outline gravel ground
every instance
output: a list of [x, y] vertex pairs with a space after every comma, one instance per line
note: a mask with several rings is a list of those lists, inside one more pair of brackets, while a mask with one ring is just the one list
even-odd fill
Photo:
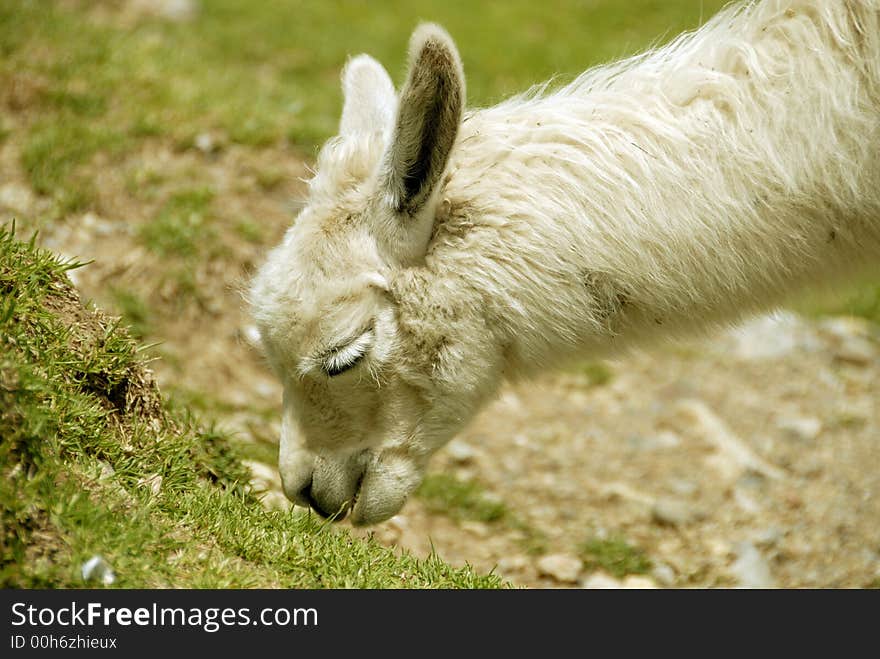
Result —
[[[553, 373], [534, 382], [508, 388], [437, 460], [434, 468], [478, 480], [546, 538], [543, 555], [524, 552], [522, 533], [476, 522], [458, 523], [427, 513], [417, 501], [375, 533], [380, 540], [425, 554], [432, 545], [443, 558], [498, 571], [515, 584], [532, 587], [576, 587], [635, 586], [853, 587], [876, 586], [880, 577], [880, 389], [880, 353], [874, 328], [857, 320], [836, 318], [814, 323], [788, 314], [758, 319], [712, 339], [635, 354], [612, 364], [613, 377], [605, 386], [591, 387], [583, 375]], [[590, 538], [623, 537], [646, 553], [654, 565], [647, 579], [617, 581], [582, 564], [580, 547]]]

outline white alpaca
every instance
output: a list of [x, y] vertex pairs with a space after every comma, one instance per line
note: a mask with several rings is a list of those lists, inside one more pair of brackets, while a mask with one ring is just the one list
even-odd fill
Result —
[[778, 304], [800, 289], [854, 275], [877, 263], [880, 252], [880, 0], [766, 0], [729, 7], [701, 28], [656, 51], [587, 72], [557, 92], [540, 89], [487, 109], [464, 111], [464, 79], [455, 44], [439, 26], [423, 25], [412, 35], [407, 80], [398, 96], [383, 67], [365, 54], [351, 60], [343, 75], [345, 100], [339, 135], [322, 148], [307, 205], [255, 279], [250, 297], [269, 360], [284, 383], [284, 409], [279, 464], [286, 495], [325, 514], [344, 514], [350, 506], [355, 524], [377, 523], [396, 513], [420, 482], [430, 456], [461, 429], [504, 381], [583, 357], [605, 356], [647, 339], [713, 327]]

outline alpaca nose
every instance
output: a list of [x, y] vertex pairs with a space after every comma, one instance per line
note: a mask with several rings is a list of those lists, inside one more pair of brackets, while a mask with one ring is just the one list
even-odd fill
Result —
[[296, 499], [306, 504], [323, 518], [328, 519], [332, 517], [334, 521], [342, 521], [346, 516], [349, 509], [349, 503], [345, 502], [338, 510], [330, 510], [326, 508], [313, 496], [312, 489], [312, 482], [310, 481], [307, 485], [297, 492]]

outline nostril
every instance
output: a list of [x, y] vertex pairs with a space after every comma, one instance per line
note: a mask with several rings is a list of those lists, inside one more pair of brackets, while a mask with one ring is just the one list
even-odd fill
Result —
[[288, 495], [295, 503], [305, 507], [310, 507], [312, 503], [311, 490], [312, 482], [311, 477], [306, 484], [298, 490], [295, 493], [291, 498], [289, 492]]
[[298, 492], [297, 497], [303, 504], [308, 506], [325, 519], [332, 519], [334, 521], [340, 521], [346, 517], [349, 506], [347, 501], [337, 511], [329, 512], [316, 501], [312, 494], [311, 481], [309, 484]]

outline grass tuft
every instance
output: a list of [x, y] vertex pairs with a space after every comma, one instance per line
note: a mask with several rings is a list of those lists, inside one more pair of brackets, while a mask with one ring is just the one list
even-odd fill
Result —
[[502, 586], [498, 577], [450, 567], [434, 555], [423, 561], [382, 547], [371, 541], [361, 541], [308, 515], [265, 511], [249, 485], [249, 476], [229, 438], [174, 405], [166, 405], [141, 358], [138, 344], [119, 320], [83, 305], [64, 273], [80, 264], [60, 261], [31, 242], [17, 241], [12, 230], [0, 229], [0, 438], [0, 587], [83, 587], [80, 566], [97, 553], [110, 563], [117, 577], [114, 586], [134, 588], [154, 587], [205, 588], [258, 587], [481, 588]]
[[585, 564], [588, 569], [602, 569], [618, 579], [633, 574], [644, 574], [650, 571], [652, 564], [648, 556], [641, 549], [630, 544], [624, 539], [620, 537], [602, 538], [593, 538], [584, 543], [580, 552]]
[[417, 491], [417, 495], [425, 504], [428, 509], [434, 512], [442, 512], [458, 519], [466, 519], [484, 522], [497, 522], [508, 516], [509, 512], [504, 503], [491, 498], [483, 487], [472, 481], [464, 481], [446, 474], [429, 474], [424, 480]]

